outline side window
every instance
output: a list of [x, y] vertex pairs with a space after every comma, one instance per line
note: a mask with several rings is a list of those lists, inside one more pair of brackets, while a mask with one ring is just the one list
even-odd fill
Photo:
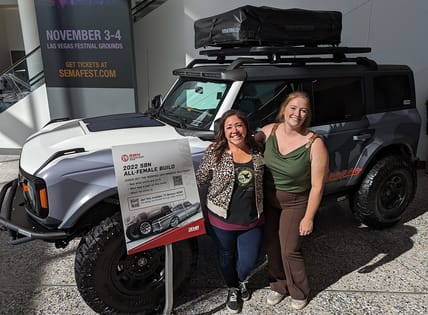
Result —
[[279, 111], [280, 105], [287, 95], [293, 91], [302, 89], [302, 83], [298, 82], [282, 81], [262, 81], [258, 82], [246, 82], [242, 88], [236, 102], [233, 107], [245, 113], [247, 113], [251, 128], [256, 129], [274, 121]]
[[405, 75], [385, 75], [383, 76], [378, 76], [373, 79], [374, 89], [374, 104], [376, 112], [386, 111], [391, 110], [410, 107], [412, 103], [410, 83], [409, 77]]
[[322, 79], [313, 80], [313, 108], [314, 106], [312, 121], [312, 125], [320, 125], [346, 121], [359, 120], [365, 112], [365, 105], [363, 101], [364, 98], [362, 92], [362, 80], [359, 78], [326, 78]]
[[245, 113], [249, 114], [254, 112], [263, 104], [261, 94], [259, 90], [258, 84], [252, 82], [246, 84], [243, 86], [237, 99], [237, 103], [235, 104], [235, 108]]

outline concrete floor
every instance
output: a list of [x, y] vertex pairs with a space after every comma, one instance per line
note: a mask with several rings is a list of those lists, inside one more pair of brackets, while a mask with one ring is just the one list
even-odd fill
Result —
[[[254, 290], [251, 300], [245, 303], [241, 314], [410, 314], [428, 314], [428, 174], [423, 170], [418, 170], [419, 185], [416, 197], [399, 223], [391, 228], [383, 230], [372, 230], [358, 225], [353, 219], [346, 202], [320, 209], [316, 219], [316, 230], [306, 241], [304, 249], [312, 293], [309, 305], [302, 311], [293, 311], [289, 305], [289, 297], [274, 307], [265, 306], [265, 300], [268, 290], [266, 268], [262, 265], [250, 280], [249, 287]], [[13, 246], [7, 244], [8, 234], [0, 231], [0, 314], [95, 314], [81, 298], [75, 285], [74, 274], [74, 252], [77, 245], [77, 240], [64, 250], [57, 249], [51, 244], [39, 241]], [[227, 314], [224, 305], [226, 290], [216, 267], [213, 243], [207, 236], [200, 237], [200, 260], [189, 285], [175, 301], [174, 314]], [[0, 186], [17, 175], [18, 156], [0, 156]]]

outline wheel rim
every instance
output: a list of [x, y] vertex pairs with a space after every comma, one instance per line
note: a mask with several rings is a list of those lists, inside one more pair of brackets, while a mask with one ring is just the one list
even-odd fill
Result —
[[397, 211], [401, 211], [399, 210], [407, 198], [408, 192], [408, 186], [406, 178], [402, 174], [396, 173], [386, 178], [379, 196], [379, 209], [386, 215], [391, 215], [395, 216]]
[[132, 255], [127, 255], [126, 250], [112, 258], [111, 273], [112, 282], [116, 289], [126, 295], [140, 295], [148, 291], [154, 290], [164, 284], [164, 261], [165, 257], [163, 248], [156, 248]]
[[149, 222], [143, 222], [142, 224], [141, 222], [140, 228], [140, 232], [144, 235], [145, 235], [149, 234], [152, 230], [151, 225]]
[[179, 219], [178, 217], [174, 217], [171, 219], [170, 226], [172, 227], [176, 227], [179, 223]]

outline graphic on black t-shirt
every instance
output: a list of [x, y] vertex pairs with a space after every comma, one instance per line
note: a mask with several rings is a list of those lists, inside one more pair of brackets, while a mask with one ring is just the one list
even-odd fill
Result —
[[246, 186], [251, 182], [253, 175], [253, 173], [251, 169], [247, 167], [237, 167], [235, 171], [236, 172], [237, 184], [240, 186]]
[[252, 161], [245, 163], [234, 163], [235, 173], [235, 178], [234, 189], [229, 206], [228, 217], [225, 221], [229, 223], [241, 225], [247, 225], [258, 219], [258, 215], [255, 201], [254, 170]]

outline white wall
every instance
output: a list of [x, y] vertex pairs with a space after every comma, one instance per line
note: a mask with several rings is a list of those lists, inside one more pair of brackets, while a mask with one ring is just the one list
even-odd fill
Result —
[[21, 27], [19, 21], [19, 17], [18, 8], [15, 6], [10, 6], [4, 7], [0, 6], [0, 68], [0, 72], [5, 69], [11, 65], [11, 60], [10, 51], [15, 50], [24, 50]]
[[16, 7], [17, 3], [17, 0], [0, 0], [0, 6], [6, 6], [15, 5]]
[[138, 94], [138, 108], [142, 111], [148, 108], [148, 105], [152, 97], [157, 94], [165, 94], [167, 88], [173, 83], [172, 69], [178, 68], [183, 66], [185, 62], [184, 56], [187, 47], [183, 42], [184, 38], [192, 37], [192, 34], [185, 34], [185, 32], [189, 33], [185, 26], [183, 19], [183, 0], [170, 0], [165, 3], [134, 24], [134, 39]]
[[22, 33], [19, 17], [19, 12], [17, 7], [11, 7], [9, 8], [2, 9], [4, 21], [6, 25], [7, 34], [6, 34], [8, 46], [10, 50], [24, 50], [24, 46], [23, 42]]
[[135, 43], [137, 66], [137, 77], [139, 101], [139, 109], [144, 112], [150, 100], [156, 93], [165, 95], [174, 78], [171, 73], [173, 69], [185, 66], [186, 62], [199, 56], [194, 47], [194, 35], [193, 24], [195, 20], [220, 13], [243, 5], [268, 6], [283, 8], [298, 8], [320, 10], [334, 10], [341, 11], [343, 15], [342, 46], [368, 46], [372, 48], [372, 53], [367, 55], [379, 63], [406, 64], [410, 66], [414, 72], [416, 85], [417, 106], [423, 120], [418, 152], [418, 157], [422, 160], [427, 160], [428, 146], [426, 132], [426, 121], [425, 102], [428, 98], [428, 42], [426, 34], [428, 27], [428, 0], [418, 0], [406, 1], [400, 0], [324, 0], [320, 1], [306, 0], [268, 0], [264, 1], [216, 0], [170, 0], [134, 25]]
[[[10, 61], [8, 45], [7, 44], [3, 44], [1, 45], [0, 46], [0, 73], [10, 65]], [[0, 43], [7, 43], [7, 32], [5, 20], [3, 12], [4, 11], [0, 9]]]
[[43, 85], [6, 110], [0, 114], [0, 154], [7, 154], [19, 152], [26, 138], [30, 135], [37, 131], [50, 120], [49, 110], [47, 106], [40, 106], [40, 104], [47, 104], [47, 95], [45, 85]]

